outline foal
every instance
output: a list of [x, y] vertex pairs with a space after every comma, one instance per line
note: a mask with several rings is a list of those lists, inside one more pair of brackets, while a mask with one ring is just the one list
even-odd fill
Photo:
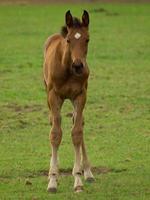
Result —
[[[61, 34], [56, 34], [48, 38], [45, 45], [44, 60], [44, 81], [46, 86], [47, 96], [48, 105], [51, 112], [52, 127], [50, 134], [50, 138], [52, 150], [52, 154], [50, 163], [48, 191], [53, 192], [57, 192], [58, 165], [57, 154], [59, 146], [61, 142], [62, 137], [61, 122], [61, 118], [60, 113], [62, 105], [65, 99], [70, 99], [74, 107], [73, 120], [72, 136], [72, 140], [74, 145], [75, 153], [75, 160], [74, 167], [72, 173], [74, 177], [74, 190], [77, 192], [82, 191], [83, 185], [81, 179], [82, 170], [83, 170], [84, 174], [85, 180], [90, 181], [95, 180], [91, 172], [90, 165], [88, 160], [84, 143], [83, 134], [83, 110], [86, 102], [87, 84], [89, 74], [89, 70], [86, 62], [86, 58], [88, 47], [89, 35], [88, 31], [89, 19], [89, 15], [87, 11], [84, 11], [82, 18], [82, 22], [78, 19], [72, 17], [70, 11], [67, 11], [65, 16], [66, 26], [62, 27]], [[81, 151], [82, 153], [82, 168], [81, 167]]]

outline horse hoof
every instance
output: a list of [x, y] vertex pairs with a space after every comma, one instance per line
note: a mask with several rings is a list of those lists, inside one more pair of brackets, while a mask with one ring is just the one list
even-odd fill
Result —
[[76, 186], [74, 189], [75, 193], [79, 193], [83, 191], [83, 186]]
[[51, 188], [48, 188], [47, 191], [51, 193], [56, 193], [57, 192], [57, 188], [53, 188], [55, 187]]
[[95, 181], [94, 177], [88, 177], [87, 179], [86, 177], [86, 182], [91, 183]]

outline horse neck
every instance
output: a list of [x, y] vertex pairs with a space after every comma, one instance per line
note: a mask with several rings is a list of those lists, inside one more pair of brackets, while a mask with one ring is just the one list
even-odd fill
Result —
[[66, 43], [67, 42], [63, 41], [62, 46], [62, 64], [63, 68], [69, 68], [71, 65], [71, 54], [69, 48], [68, 48]]

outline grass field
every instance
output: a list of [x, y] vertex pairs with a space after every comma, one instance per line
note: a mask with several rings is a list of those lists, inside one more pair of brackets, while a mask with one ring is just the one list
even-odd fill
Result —
[[[113, 4], [65, 5], [30, 5], [0, 6], [0, 200], [26, 200], [30, 199], [35, 200], [44, 200], [48, 199], [57, 200], [75, 199], [94, 200], [150, 200], [150, 83], [150, 4]], [[93, 184], [89, 185], [85, 183], [84, 192], [77, 194], [73, 194], [73, 178], [71, 175], [74, 157], [70, 134], [72, 125], [71, 120], [67, 115], [72, 109], [70, 102], [66, 101], [63, 108], [62, 113], [63, 140], [60, 148], [59, 155], [61, 174], [59, 181], [58, 194], [50, 194], [46, 192], [47, 184], [47, 174], [49, 167], [50, 150], [49, 141], [49, 133], [50, 127], [48, 121], [48, 111], [42, 76], [43, 46], [45, 40], [49, 35], [59, 31], [60, 27], [64, 22], [64, 12], [70, 8], [74, 15], [80, 16], [83, 8], [89, 10], [91, 19], [90, 30], [91, 35], [90, 39], [88, 59], [91, 73], [89, 81], [88, 98], [84, 114], [85, 116], [85, 139], [96, 180]], [[93, 12], [97, 8], [104, 8], [97, 12]]]

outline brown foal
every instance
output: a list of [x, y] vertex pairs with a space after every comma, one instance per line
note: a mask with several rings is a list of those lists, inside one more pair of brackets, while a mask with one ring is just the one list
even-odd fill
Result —
[[65, 16], [66, 26], [62, 27], [61, 34], [56, 34], [48, 38], [45, 45], [44, 60], [44, 81], [46, 86], [47, 96], [48, 105], [51, 112], [52, 127], [50, 133], [50, 138], [52, 150], [52, 154], [50, 163], [49, 178], [48, 191], [53, 192], [57, 192], [58, 167], [58, 163], [57, 154], [59, 146], [61, 142], [62, 137], [61, 122], [61, 117], [60, 113], [62, 105], [65, 99], [70, 99], [74, 107], [73, 117], [72, 140], [74, 145], [75, 153], [75, 160], [73, 169], [72, 173], [75, 179], [74, 184], [74, 190], [77, 192], [82, 191], [83, 185], [81, 179], [82, 169], [84, 173], [85, 180], [90, 181], [94, 180], [91, 170], [84, 143], [83, 134], [83, 111], [86, 101], [87, 86], [88, 82], [89, 71], [87, 63], [86, 58], [88, 47], [89, 35], [88, 31], [89, 19], [89, 15], [87, 11], [84, 11], [82, 17], [82, 23], [79, 19], [72, 17], [70, 11], [67, 11]]

